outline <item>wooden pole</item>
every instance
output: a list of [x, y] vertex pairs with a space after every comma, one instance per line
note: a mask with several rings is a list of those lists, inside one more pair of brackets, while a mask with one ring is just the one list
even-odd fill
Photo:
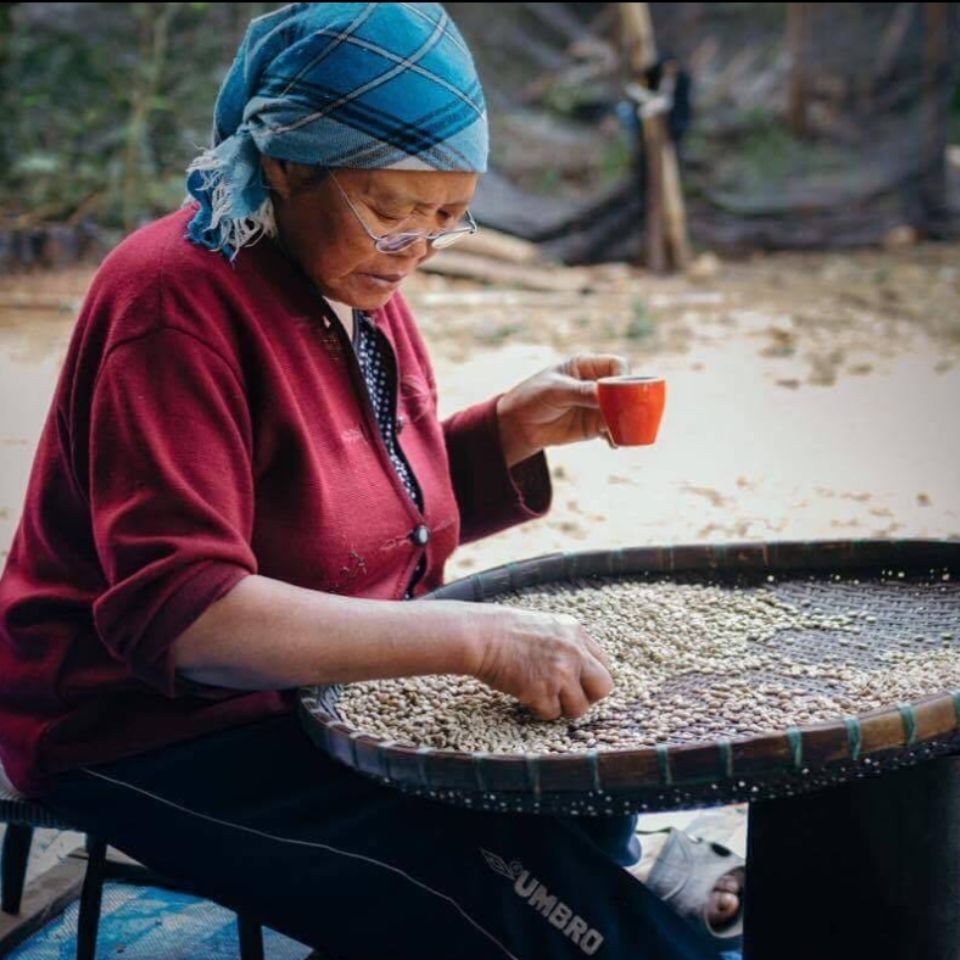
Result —
[[668, 245], [674, 269], [684, 270], [690, 261], [690, 250], [687, 229], [685, 203], [682, 190], [678, 160], [674, 144], [667, 135], [662, 149], [664, 216]]
[[949, 42], [949, 3], [925, 3], [923, 7], [924, 21], [924, 55], [922, 109], [922, 155], [923, 163], [920, 181], [920, 199], [924, 220], [923, 228], [933, 236], [938, 236], [944, 228], [948, 218], [946, 152], [948, 136], [948, 111], [950, 59]]
[[649, 270], [659, 274], [667, 272], [669, 268], [669, 260], [665, 219], [663, 150], [665, 145], [666, 133], [661, 117], [649, 117], [643, 119], [643, 129], [646, 169], [646, 196], [645, 215], [647, 258], [646, 264]]
[[809, 26], [810, 3], [787, 3], [787, 42], [789, 62], [787, 116], [789, 128], [794, 136], [803, 139], [809, 134], [807, 117], [808, 85], [806, 71], [806, 55]]
[[[669, 136], [666, 114], [661, 112], [642, 116], [643, 139], [646, 177], [645, 213], [646, 251], [646, 265], [652, 272], [663, 273], [672, 267], [683, 269], [689, 258], [685, 211], [677, 157]], [[627, 71], [631, 82], [647, 88], [647, 71], [657, 63], [657, 49], [649, 7], [647, 3], [619, 3]], [[663, 80], [671, 90], [673, 78], [665, 76]]]
[[891, 72], [899, 55], [911, 24], [917, 4], [910, 2], [898, 3], [891, 17], [881, 39], [873, 72], [874, 87]]
[[628, 64], [635, 79], [639, 80], [647, 70], [657, 62], [657, 50], [648, 3], [627, 2], [619, 4], [625, 42], [628, 54]]

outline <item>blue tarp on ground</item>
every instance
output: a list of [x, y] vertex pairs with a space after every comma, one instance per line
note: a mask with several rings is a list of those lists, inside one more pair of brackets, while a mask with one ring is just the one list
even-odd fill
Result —
[[[236, 918], [234, 913], [213, 903], [185, 894], [153, 888], [111, 883], [105, 887], [97, 947], [98, 960], [120, 957], [129, 960], [237, 960], [239, 952]], [[78, 905], [74, 902], [63, 915], [53, 921], [10, 955], [10, 960], [74, 960], [76, 953], [76, 932]], [[264, 929], [265, 960], [302, 960], [310, 954], [310, 949], [271, 930]]]
[[[121, 957], [125, 960], [238, 960], [239, 950], [235, 913], [210, 902], [185, 894], [155, 888], [111, 883], [105, 886], [97, 948], [97, 960]], [[78, 906], [75, 902], [65, 912], [10, 955], [10, 960], [74, 960], [76, 953], [76, 935]], [[274, 931], [263, 928], [265, 960], [303, 960], [311, 953], [310, 949]], [[724, 960], [742, 960], [739, 952], [724, 953]]]

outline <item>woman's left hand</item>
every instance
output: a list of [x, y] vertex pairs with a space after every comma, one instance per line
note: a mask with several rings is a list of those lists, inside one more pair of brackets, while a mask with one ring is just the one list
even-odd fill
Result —
[[622, 375], [627, 372], [627, 362], [621, 357], [613, 355], [579, 355], [535, 375], [501, 396], [497, 405], [501, 441], [507, 463], [511, 467], [549, 446], [561, 445], [596, 438], [604, 433], [604, 423], [598, 406], [596, 380], [603, 377]]

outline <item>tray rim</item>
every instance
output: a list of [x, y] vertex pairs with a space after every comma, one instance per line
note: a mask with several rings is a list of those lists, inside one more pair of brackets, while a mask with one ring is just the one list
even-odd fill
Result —
[[[328, 754], [365, 774], [417, 790], [510, 795], [615, 794], [735, 781], [743, 788], [750, 780], [781, 771], [784, 777], [798, 777], [842, 763], [870, 765], [886, 756], [941, 740], [960, 731], [960, 690], [932, 694], [909, 703], [895, 704], [852, 716], [740, 738], [627, 749], [596, 749], [564, 753], [475, 753], [403, 744], [360, 730], [341, 720], [316, 715], [319, 698], [336, 694], [339, 684], [301, 688], [297, 705], [307, 733]], [[633, 574], [826, 572], [908, 570], [913, 573], [939, 568], [960, 573], [960, 542], [943, 539], [869, 539], [685, 544], [552, 553], [512, 562], [474, 573], [440, 587], [418, 600], [452, 599], [481, 601], [512, 590], [590, 575], [620, 576]]]

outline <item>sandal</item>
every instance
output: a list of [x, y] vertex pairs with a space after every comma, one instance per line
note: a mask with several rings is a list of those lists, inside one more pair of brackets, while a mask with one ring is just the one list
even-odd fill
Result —
[[[742, 880], [745, 864], [743, 859], [721, 844], [689, 835], [672, 827], [665, 830], [637, 832], [645, 836], [667, 834], [662, 844], [644, 843], [641, 861], [629, 871], [662, 900], [670, 904], [679, 914], [702, 928], [712, 937], [726, 941], [742, 935], [743, 925], [743, 889]], [[711, 924], [707, 915], [709, 899], [721, 877], [738, 872], [741, 878], [741, 887], [737, 895], [740, 901], [739, 908], [734, 916], [720, 927]]]

